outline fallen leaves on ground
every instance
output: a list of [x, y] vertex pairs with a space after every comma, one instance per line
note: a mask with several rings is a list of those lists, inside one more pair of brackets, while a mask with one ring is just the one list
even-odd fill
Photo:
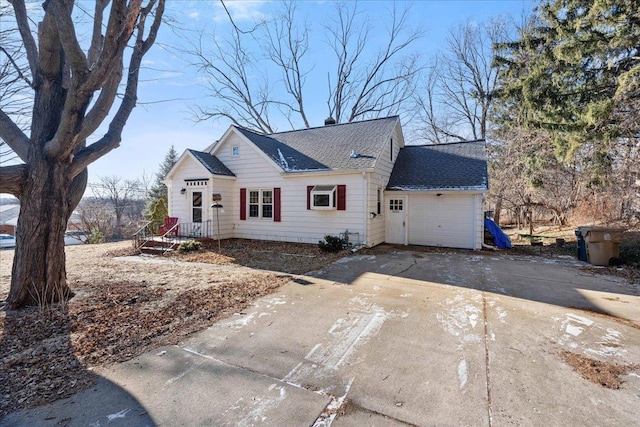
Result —
[[564, 350], [560, 352], [560, 357], [586, 380], [610, 389], [619, 389], [623, 381], [621, 376], [626, 374], [636, 369], [640, 368], [640, 365], [620, 365], [593, 359], [579, 354]]
[[94, 383], [88, 367], [125, 361], [156, 347], [178, 343], [191, 333], [204, 329], [219, 319], [244, 309], [256, 299], [273, 292], [289, 280], [288, 276], [263, 273], [255, 273], [237, 281], [222, 282], [196, 288], [176, 289], [170, 285], [158, 286], [149, 283], [128, 281], [75, 284], [81, 296], [73, 299], [66, 308], [55, 308], [44, 311], [34, 307], [20, 311], [11, 311], [0, 314], [0, 416], [20, 408], [47, 403], [70, 395]]
[[237, 264], [247, 267], [271, 271], [276, 271], [291, 274], [304, 274], [319, 269], [344, 256], [349, 252], [344, 251], [336, 253], [330, 253], [319, 250], [318, 245], [282, 242], [260, 241], [241, 239], [229, 239], [220, 241], [221, 249], [218, 253], [218, 242], [210, 239], [203, 243], [203, 250], [195, 252], [188, 252], [184, 253], [174, 252], [170, 257], [184, 261], [223, 264]]

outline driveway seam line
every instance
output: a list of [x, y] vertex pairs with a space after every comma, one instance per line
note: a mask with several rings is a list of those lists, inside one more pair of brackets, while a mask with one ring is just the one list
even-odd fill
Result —
[[483, 314], [484, 322], [484, 336], [485, 358], [486, 389], [487, 401], [487, 407], [488, 423], [489, 427], [493, 426], [492, 425], [492, 403], [491, 386], [490, 363], [490, 359], [488, 343], [489, 338], [488, 335], [488, 323], [487, 308], [486, 295], [485, 291], [482, 291]]
[[328, 394], [322, 393], [321, 391], [315, 390], [310, 389], [298, 384], [288, 381], [285, 379], [280, 379], [272, 376], [247, 367], [245, 366], [229, 363], [215, 357], [201, 353], [193, 349], [187, 347], [175, 346], [184, 351], [194, 355], [220, 363], [224, 365], [247, 371], [271, 380], [279, 382], [293, 387], [299, 389], [303, 390], [326, 397], [332, 397]]
[[[356, 403], [350, 399], [350, 405], [364, 412], [381, 416], [386, 418], [403, 424], [409, 427], [418, 427], [418, 425], [403, 420], [389, 415], [372, 409], [366, 407]], [[340, 418], [338, 416], [336, 419]]]

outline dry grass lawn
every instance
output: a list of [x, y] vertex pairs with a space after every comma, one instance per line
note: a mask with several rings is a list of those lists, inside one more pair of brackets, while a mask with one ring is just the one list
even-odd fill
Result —
[[[246, 308], [256, 299], [272, 292], [291, 279], [291, 273], [304, 273], [321, 267], [343, 255], [325, 254], [312, 245], [303, 245], [232, 240], [224, 242], [223, 255], [209, 250], [161, 257], [133, 256], [131, 242], [72, 246], [67, 248], [67, 272], [69, 285], [76, 294], [65, 307], [46, 310], [35, 308], [13, 312], [0, 309], [0, 417], [19, 408], [41, 405], [70, 395], [94, 383], [90, 368], [127, 360], [155, 347], [179, 343], [190, 334], [203, 329], [220, 319]], [[1, 250], [0, 255], [0, 302], [8, 296], [13, 250]]]

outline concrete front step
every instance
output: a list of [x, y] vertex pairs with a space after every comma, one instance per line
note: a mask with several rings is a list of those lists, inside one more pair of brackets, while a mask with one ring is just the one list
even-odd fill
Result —
[[145, 254], [154, 255], [161, 255], [166, 252], [171, 252], [176, 250], [170, 247], [165, 248], [161, 247], [146, 247], [144, 246], [140, 248], [141, 253]]

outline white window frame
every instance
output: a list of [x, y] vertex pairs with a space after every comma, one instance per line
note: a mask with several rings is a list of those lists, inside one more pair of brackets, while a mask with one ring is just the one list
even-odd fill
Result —
[[397, 199], [389, 199], [389, 211], [394, 213], [398, 213], [403, 211], [404, 209], [404, 199], [399, 199], [395, 198]]
[[[310, 193], [310, 208], [313, 210], [337, 210], [337, 185], [317, 185], [313, 187]], [[328, 205], [316, 205], [316, 196], [328, 197]]]
[[[274, 189], [247, 189], [247, 219], [259, 220], [273, 220], [274, 216]], [[271, 206], [271, 216], [265, 216], [265, 207]], [[251, 206], [257, 206], [257, 215], [252, 216], [251, 210]], [[251, 200], [252, 193], [257, 193], [257, 203], [252, 203], [252, 198]]]
[[239, 150], [240, 147], [238, 146], [233, 146], [231, 152], [232, 150], [232, 156], [236, 157], [240, 155]]

